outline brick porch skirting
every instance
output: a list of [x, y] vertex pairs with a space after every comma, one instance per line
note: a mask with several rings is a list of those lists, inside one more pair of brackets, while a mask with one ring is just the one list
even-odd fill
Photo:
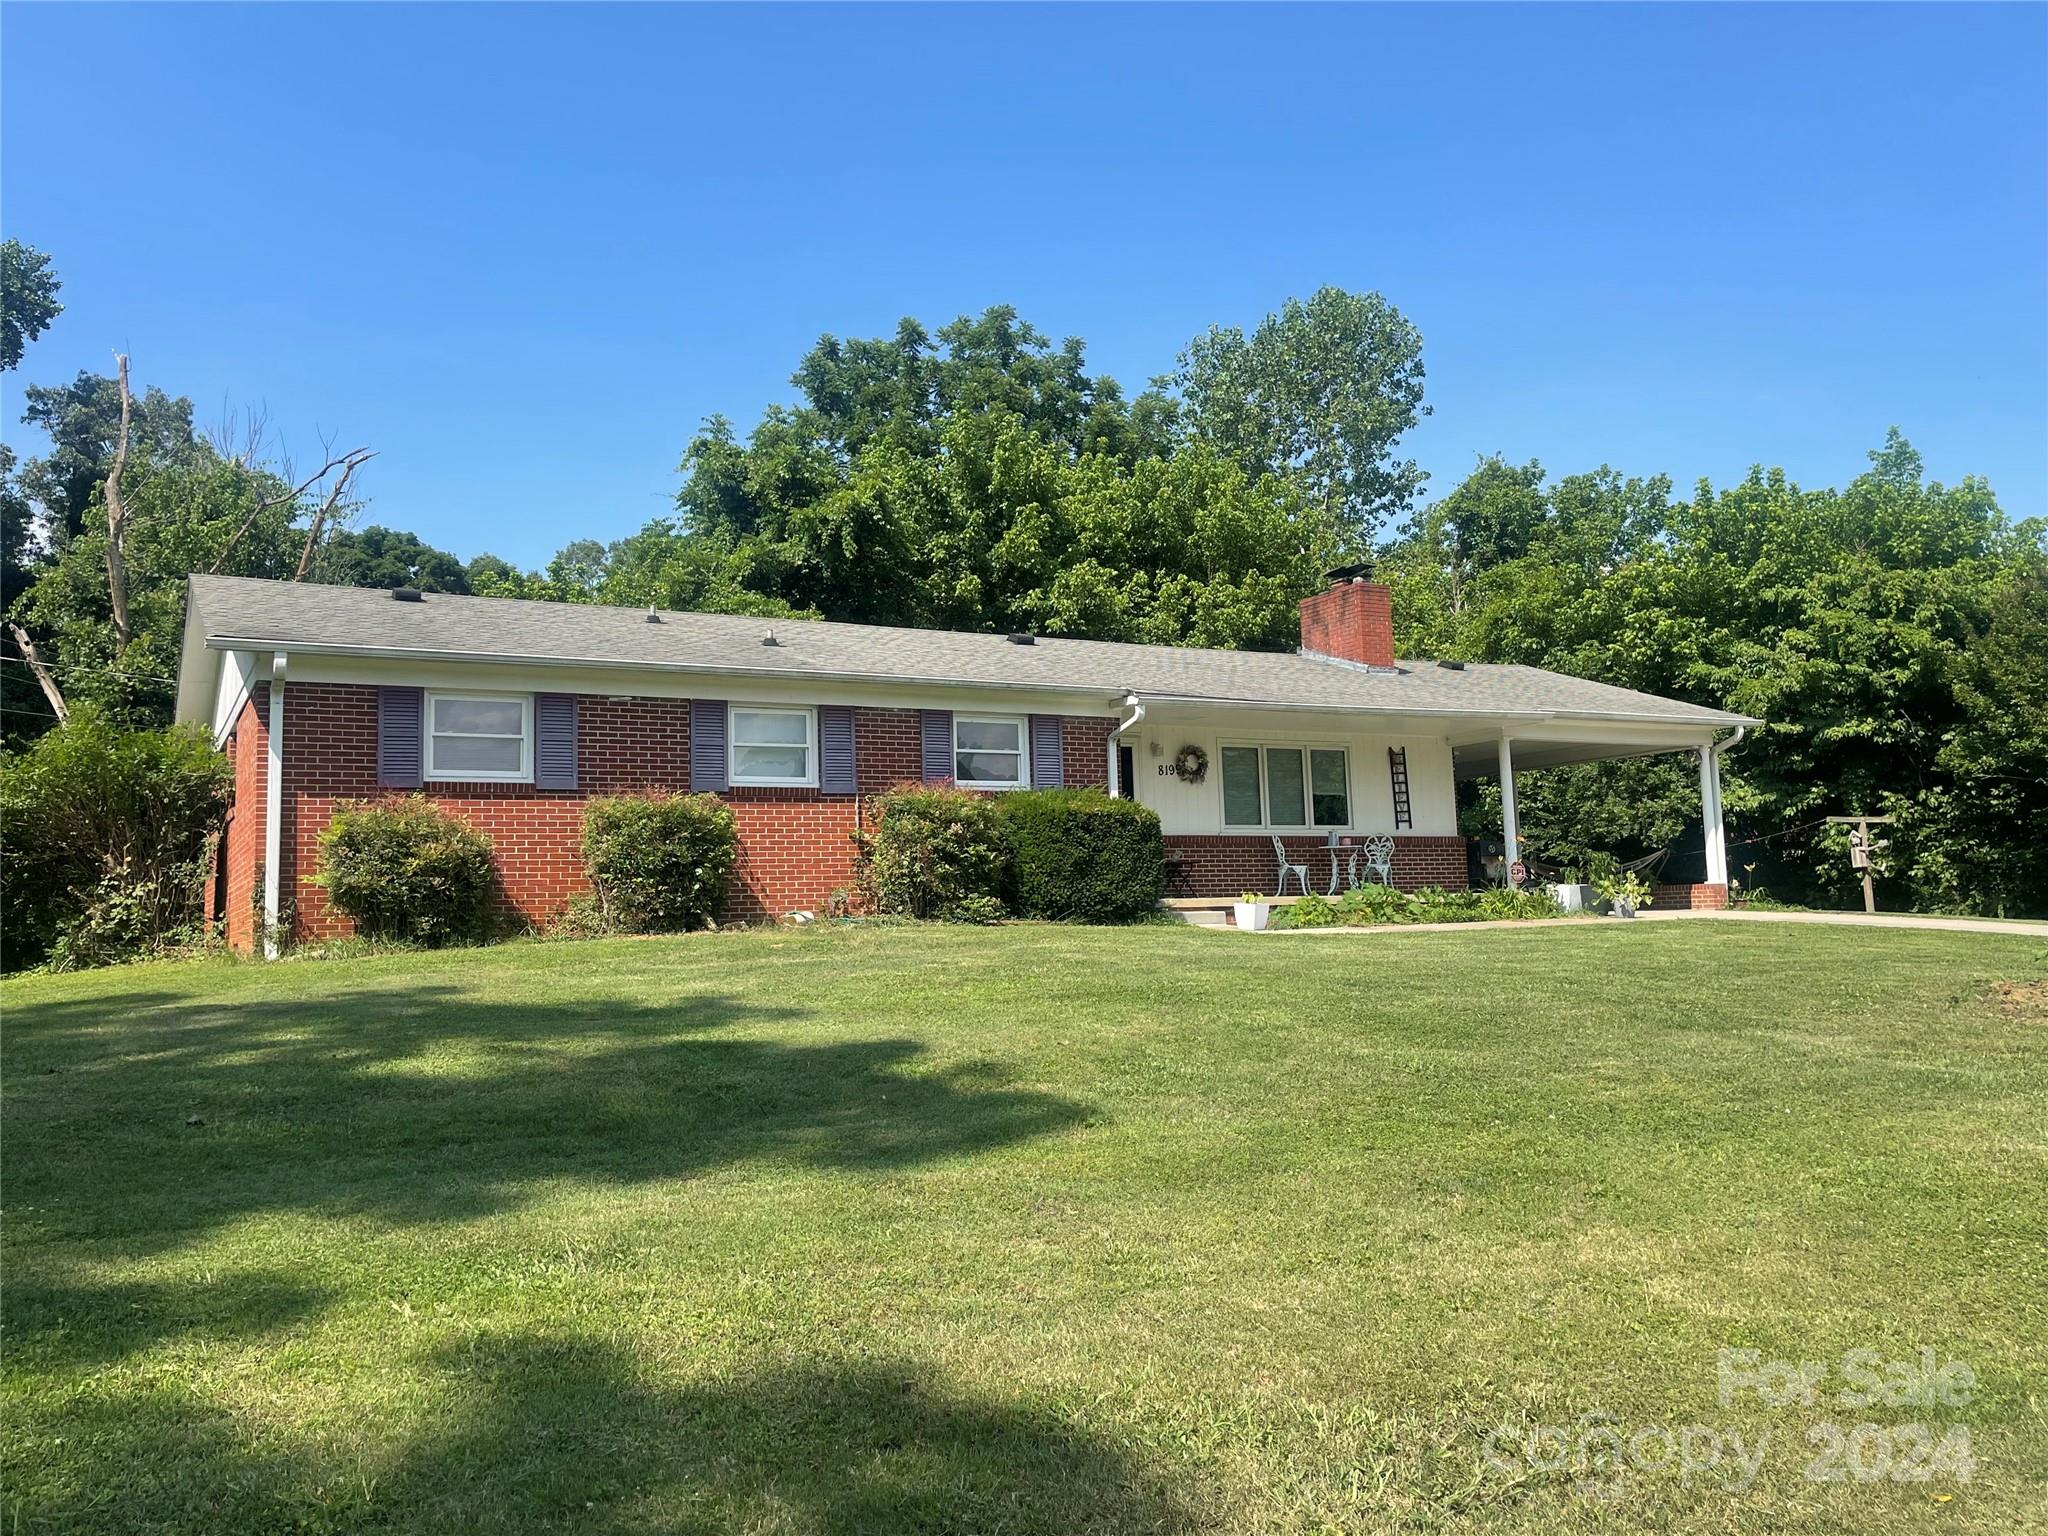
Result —
[[[1170, 835], [1165, 838], [1168, 859], [1178, 863], [1180, 878], [1169, 885], [1169, 897], [1233, 897], [1247, 890], [1274, 892], [1278, 865], [1268, 834], [1247, 835]], [[1468, 885], [1466, 841], [1462, 836], [1396, 836], [1392, 870], [1395, 887], [1408, 891], [1430, 886], [1461, 890]], [[1307, 865], [1312, 890], [1327, 892], [1330, 872], [1329, 851], [1323, 835], [1282, 836], [1291, 863]], [[1339, 851], [1340, 888], [1349, 852]]]
[[1708, 911], [1725, 909], [1729, 902], [1727, 885], [1716, 883], [1659, 883], [1652, 887], [1651, 909], [1667, 911]]

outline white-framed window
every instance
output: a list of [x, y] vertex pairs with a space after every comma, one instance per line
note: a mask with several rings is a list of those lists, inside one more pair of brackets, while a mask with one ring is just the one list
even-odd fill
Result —
[[954, 748], [955, 782], [966, 787], [996, 789], [1029, 787], [1028, 736], [1025, 722], [1021, 717], [954, 715]]
[[1258, 745], [1225, 743], [1220, 750], [1224, 825], [1231, 827], [1286, 829], [1340, 829], [1349, 827], [1348, 756], [1344, 748], [1301, 745]]
[[807, 787], [816, 785], [816, 724], [814, 710], [803, 708], [732, 705], [729, 714], [730, 782], [735, 785]]
[[531, 695], [430, 692], [426, 696], [425, 743], [423, 777], [429, 781], [486, 782], [530, 782], [533, 775], [533, 719]]

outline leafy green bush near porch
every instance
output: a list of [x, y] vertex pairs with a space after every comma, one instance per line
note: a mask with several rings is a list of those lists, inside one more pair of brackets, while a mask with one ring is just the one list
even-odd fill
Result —
[[363, 936], [432, 945], [484, 937], [490, 925], [493, 873], [489, 838], [418, 794], [370, 803], [352, 803], [339, 808], [319, 838], [320, 868], [308, 881], [325, 889], [333, 905], [352, 920]]
[[1475, 890], [1450, 890], [1428, 886], [1411, 894], [1373, 883], [1347, 892], [1335, 903], [1312, 893], [1291, 904], [1274, 908], [1268, 925], [1275, 929], [1296, 929], [1313, 927], [1526, 920], [1563, 916], [1562, 909], [1546, 892], [1495, 887]]
[[609, 924], [633, 931], [686, 930], [710, 924], [724, 903], [737, 856], [733, 811], [713, 794], [599, 797], [586, 806], [582, 842], [584, 860], [600, 909]]
[[1150, 808], [1091, 789], [1051, 789], [1015, 792], [999, 798], [1001, 822], [1012, 853], [1006, 890], [1013, 910], [1024, 917], [1109, 923], [1131, 921], [1154, 910], [1164, 889], [1165, 859], [1160, 817]]
[[27, 752], [0, 754], [0, 821], [7, 845], [0, 866], [0, 935], [6, 970], [18, 970], [44, 963], [61, 970], [113, 963], [153, 952], [204, 933], [212, 838], [222, 826], [233, 769], [200, 732], [187, 728], [133, 731], [119, 728], [92, 706], [80, 706], [67, 723], [40, 737]]
[[868, 902], [879, 912], [915, 917], [986, 922], [991, 917], [990, 902], [1000, 902], [1011, 854], [996, 801], [990, 796], [948, 787], [904, 786], [867, 799], [857, 837], [861, 866], [861, 883]]

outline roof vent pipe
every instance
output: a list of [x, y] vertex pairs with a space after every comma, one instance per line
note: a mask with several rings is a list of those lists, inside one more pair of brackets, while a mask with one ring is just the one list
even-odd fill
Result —
[[644, 617], [644, 622], [651, 624], [660, 624], [662, 620], [654, 607], [651, 603]]
[[422, 602], [423, 595], [420, 590], [409, 586], [401, 586], [392, 590], [391, 596], [394, 600], [404, 602]]
[[760, 643], [764, 646], [773, 647], [778, 647], [780, 643], [771, 628], [762, 638]]

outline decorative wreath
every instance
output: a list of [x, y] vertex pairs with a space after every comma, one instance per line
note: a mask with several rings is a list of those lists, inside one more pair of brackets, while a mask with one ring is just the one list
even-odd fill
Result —
[[1209, 763], [1208, 755], [1201, 747], [1191, 744], [1182, 747], [1175, 758], [1174, 769], [1176, 777], [1183, 782], [1192, 785], [1198, 785], [1205, 779]]

